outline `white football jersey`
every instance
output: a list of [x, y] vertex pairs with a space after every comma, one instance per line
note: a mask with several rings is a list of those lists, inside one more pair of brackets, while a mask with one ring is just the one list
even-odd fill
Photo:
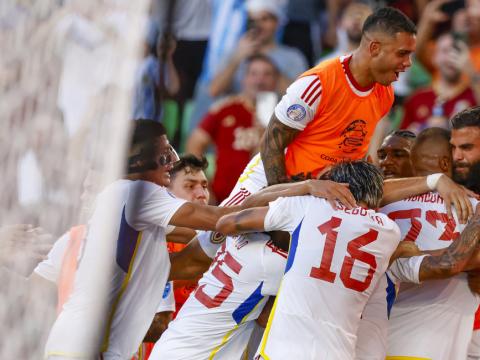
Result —
[[[90, 358], [102, 350], [104, 359], [128, 359], [135, 353], [150, 325], [154, 317], [165, 287], [169, 275], [170, 263], [165, 240], [165, 230], [172, 216], [186, 202], [174, 197], [165, 188], [150, 182], [140, 181], [118, 180], [106, 188], [98, 197], [95, 210], [87, 226], [87, 234], [72, 293], [52, 328], [46, 346], [46, 357], [71, 357]], [[99, 284], [107, 286], [108, 308], [103, 305], [98, 298]], [[99, 272], [99, 266], [107, 270]], [[105, 226], [111, 220], [111, 227]]]
[[[390, 316], [388, 336], [388, 356], [408, 356], [446, 360], [465, 359], [474, 321], [474, 315], [479, 303], [478, 297], [471, 292], [468, 287], [466, 274], [460, 274], [449, 279], [427, 281], [418, 285], [418, 270], [420, 262], [413, 259], [400, 259], [405, 273], [409, 266], [418, 268], [411, 269], [412, 281], [417, 283], [402, 283]], [[403, 241], [414, 241], [421, 250], [433, 250], [447, 247], [458, 238], [466, 225], [459, 223], [455, 212], [454, 219], [449, 219], [446, 213], [444, 202], [440, 195], [434, 191], [387, 205], [380, 210], [386, 214], [400, 226]], [[472, 199], [474, 209], [477, 201]]]
[[219, 250], [214, 261], [208, 270], [199, 281], [197, 290], [192, 293], [179, 312], [175, 320], [171, 322], [155, 346], [150, 359], [182, 359], [189, 360], [220, 359], [231, 360], [240, 358], [245, 349], [254, 326], [253, 320], [258, 318], [269, 295], [276, 295], [281, 280], [287, 257], [286, 253], [274, 246], [266, 233], [254, 233], [233, 237], [228, 237]]
[[[247, 197], [259, 191], [268, 185], [262, 161], [259, 154], [256, 154], [247, 165], [230, 194], [219, 206], [232, 206], [241, 204]], [[217, 232], [207, 231], [199, 231], [198, 236], [199, 243], [206, 255], [213, 259], [217, 251], [225, 240], [225, 236]]]
[[335, 211], [326, 200], [309, 196], [281, 198], [271, 203], [265, 219], [265, 231], [284, 230], [293, 233], [284, 277], [260, 347], [260, 355], [266, 359], [331, 359], [346, 360], [354, 358], [359, 322], [366, 303], [387, 268], [389, 260], [400, 240], [400, 232], [397, 225], [383, 214], [359, 207], [349, 210], [341, 206]]

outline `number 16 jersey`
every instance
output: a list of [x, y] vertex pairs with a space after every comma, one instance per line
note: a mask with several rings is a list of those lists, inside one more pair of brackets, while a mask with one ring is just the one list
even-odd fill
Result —
[[369, 298], [388, 266], [389, 259], [400, 241], [400, 232], [398, 226], [385, 215], [359, 207], [349, 210], [342, 207], [334, 211], [326, 200], [309, 196], [281, 198], [271, 203], [265, 219], [265, 230], [284, 230], [293, 233], [285, 272], [279, 292], [260, 346], [260, 354], [265, 359], [305, 359], [344, 360], [353, 359], [355, 355], [356, 335], [361, 315]]

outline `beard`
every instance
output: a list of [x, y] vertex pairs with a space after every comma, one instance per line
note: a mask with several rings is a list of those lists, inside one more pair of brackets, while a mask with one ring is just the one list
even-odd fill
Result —
[[473, 191], [478, 194], [480, 194], [480, 161], [476, 161], [469, 166], [469, 171], [465, 175], [459, 174], [456, 170], [457, 164], [453, 163], [453, 180], [458, 183], [464, 186], [468, 189]]

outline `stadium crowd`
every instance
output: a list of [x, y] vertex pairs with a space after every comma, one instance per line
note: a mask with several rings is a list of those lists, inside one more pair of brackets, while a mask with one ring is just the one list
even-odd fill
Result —
[[[480, 104], [480, 0], [393, 0], [389, 1], [323, 0], [152, 0], [138, 68], [134, 72], [131, 113], [133, 131], [127, 155], [125, 177], [99, 189], [95, 168], [89, 170], [83, 185], [83, 213], [57, 241], [43, 228], [30, 225], [11, 225], [0, 227], [0, 265], [22, 276], [56, 300], [56, 312], [45, 346], [45, 359], [297, 359], [374, 360], [385, 359], [480, 360]], [[87, 83], [74, 74], [78, 71], [64, 66], [60, 88], [64, 91], [58, 104], [69, 137], [81, 132], [81, 117], [90, 110], [82, 100], [100, 84]], [[80, 16], [59, 25], [66, 35], [95, 50], [102, 35]], [[45, 145], [38, 140], [24, 158], [25, 169], [40, 168]], [[35, 190], [19, 176], [16, 196], [30, 196], [25, 203], [35, 201]], [[108, 304], [98, 303], [95, 276], [105, 278]], [[100, 276], [95, 269], [101, 261], [112, 270]], [[107, 218], [113, 223], [111, 234], [104, 231]]]

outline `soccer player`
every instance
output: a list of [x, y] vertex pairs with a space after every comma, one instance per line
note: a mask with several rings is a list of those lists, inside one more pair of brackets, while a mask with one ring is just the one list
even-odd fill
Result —
[[[171, 180], [168, 189], [177, 197], [194, 203], [207, 205], [209, 200], [208, 181], [204, 172], [208, 165], [206, 158], [198, 158], [191, 154], [180, 155], [180, 159], [170, 171], [170, 176]], [[178, 286], [171, 281], [167, 284], [153, 321], [146, 335], [141, 349], [138, 353], [138, 359], [148, 359], [154, 344], [165, 330], [172, 319], [175, 312], [179, 310], [188, 297], [190, 292], [191, 284], [196, 284], [196, 281], [191, 280], [186, 284], [190, 286]], [[180, 249], [175, 251], [179, 251], [186, 246], [182, 243], [185, 236], [190, 238], [196, 235], [194, 231], [181, 233], [178, 228], [174, 228], [167, 236], [167, 246], [170, 252], [172, 252], [171, 245]], [[207, 257], [208, 264], [212, 261]], [[203, 254], [196, 254], [197, 258]]]
[[360, 45], [352, 54], [323, 62], [306, 72], [291, 85], [275, 109], [261, 145], [261, 161], [264, 166], [263, 182], [270, 184], [288, 181], [292, 176], [316, 176], [322, 169], [347, 159], [354, 160], [363, 158], [367, 153], [370, 141], [377, 123], [389, 112], [393, 102], [393, 90], [391, 83], [397, 80], [399, 74], [411, 66], [411, 57], [415, 49], [416, 26], [401, 12], [392, 8], [380, 8], [369, 16], [363, 25]]
[[275, 296], [278, 290], [288, 254], [274, 245], [268, 234], [262, 233], [255, 233], [234, 237], [228, 237], [216, 254], [214, 261], [210, 268], [199, 281], [197, 290], [189, 298], [153, 349], [151, 359], [170, 359], [201, 360], [210, 358], [227, 359], [239, 358], [245, 349], [257, 319], [270, 295]]
[[[350, 55], [325, 61], [303, 74], [292, 84], [276, 107], [261, 143], [261, 151], [248, 164], [228, 198], [221, 203], [225, 205], [237, 204], [249, 195], [266, 186], [300, 178], [317, 177], [327, 168], [342, 161], [365, 158], [376, 125], [389, 111], [393, 102], [392, 82], [397, 80], [399, 73], [405, 71], [411, 64], [411, 57], [415, 49], [415, 25], [401, 12], [392, 8], [380, 8], [370, 15], [363, 25], [360, 46]], [[460, 216], [464, 222], [473, 211], [464, 190], [443, 177], [439, 183], [443, 183], [441, 192], [448, 206], [447, 211], [451, 215], [451, 203], [458, 209]], [[396, 198], [399, 192], [419, 185], [421, 179], [409, 179], [405, 181], [385, 184], [385, 202], [392, 196]]]
[[[166, 190], [170, 182], [169, 172], [178, 157], [169, 143], [162, 125], [154, 121], [137, 120], [128, 161], [128, 173], [126, 177], [111, 184], [98, 196], [94, 212], [89, 221], [86, 238], [72, 293], [52, 328], [46, 345], [45, 354], [47, 358], [94, 358], [101, 354], [106, 359], [130, 358], [136, 351], [154, 317], [169, 275], [170, 263], [165, 242], [165, 232], [168, 225], [201, 229], [214, 229], [216, 222], [220, 216], [233, 211], [240, 207], [223, 208], [197, 204], [178, 199]], [[279, 193], [315, 192], [315, 182], [301, 183], [294, 189], [288, 189]], [[268, 193], [251, 198], [243, 206], [257, 206], [256, 200], [265, 204], [278, 194]], [[106, 288], [107, 300], [107, 309], [98, 293]], [[110, 221], [113, 226], [106, 226]]]
[[398, 226], [384, 215], [369, 209], [377, 208], [382, 197], [383, 181], [380, 171], [372, 165], [365, 162], [340, 163], [331, 169], [330, 178], [335, 181], [348, 183], [359, 206], [350, 210], [342, 206], [335, 210], [325, 200], [308, 197], [281, 198], [266, 207], [252, 209], [221, 218], [217, 225], [217, 231], [228, 234], [253, 231], [287, 230], [293, 234], [284, 277], [260, 347], [260, 355], [266, 359], [313, 359], [328, 358], [345, 360], [354, 358], [357, 328], [366, 302], [376, 286], [380, 277], [386, 270], [391, 256], [397, 247], [400, 237]]
[[411, 149], [415, 141], [415, 135], [413, 132], [405, 130], [398, 130], [392, 132], [386, 136], [380, 147], [377, 151], [377, 158], [385, 179], [408, 177], [413, 176], [413, 168], [410, 157]]
[[[478, 297], [469, 290], [466, 274], [457, 274], [463, 268], [448, 269], [447, 260], [440, 269], [434, 270], [433, 266], [439, 265], [430, 256], [420, 257], [401, 259], [394, 263], [389, 273], [393, 277], [398, 276], [398, 270], [407, 274], [407, 278], [398, 278], [415, 284], [402, 284], [391, 313], [389, 324], [388, 347], [388, 359], [396, 359], [400, 356], [419, 358], [444, 359], [466, 359], [474, 320], [474, 314], [479, 304]], [[403, 240], [415, 242], [421, 250], [429, 250], [445, 248], [452, 244], [458, 247], [455, 259], [469, 253], [472, 249], [463, 246], [458, 238], [466, 226], [460, 224], [455, 213], [453, 218], [447, 216], [443, 199], [437, 192], [430, 192], [419, 196], [415, 196], [386, 206], [380, 210], [398, 223], [401, 230]], [[412, 159], [415, 173], [423, 175], [442, 172], [451, 175], [452, 155], [450, 148], [450, 134], [448, 130], [437, 128], [429, 128], [419, 134], [412, 150]], [[431, 279], [445, 279], [434, 281], [421, 282]], [[445, 280], [447, 273], [454, 276]], [[472, 198], [472, 206], [478, 202]]]

